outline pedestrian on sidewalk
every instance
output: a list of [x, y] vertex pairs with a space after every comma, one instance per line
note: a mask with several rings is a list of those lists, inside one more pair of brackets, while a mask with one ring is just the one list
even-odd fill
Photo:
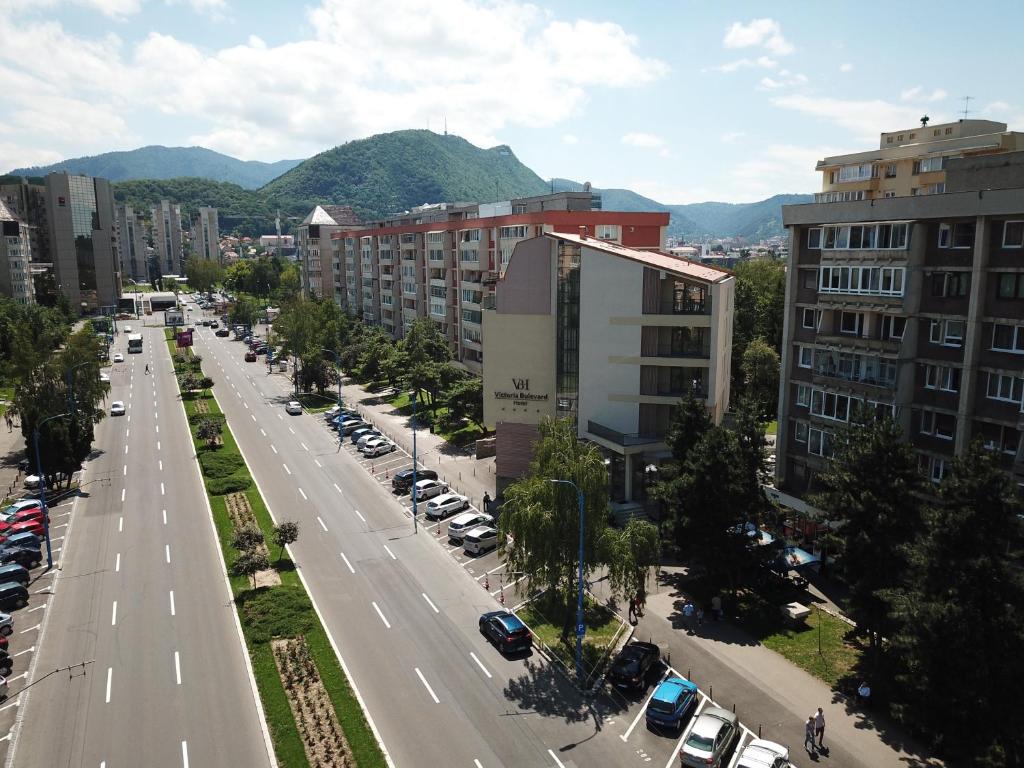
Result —
[[13, 420], [9, 413], [5, 413], [5, 421], [8, 427], [9, 433], [13, 431]]
[[629, 621], [631, 625], [637, 623], [636, 614], [636, 610], [637, 602], [635, 597], [631, 597], [629, 601], [628, 616]]
[[692, 633], [693, 629], [694, 606], [688, 598], [683, 608], [683, 613], [685, 618], [688, 631]]
[[804, 747], [810, 756], [815, 756], [817, 753], [817, 749], [815, 741], [815, 716], [810, 714], [805, 725], [805, 738]]
[[701, 606], [696, 609], [697, 625], [702, 626], [704, 618], [704, 610], [702, 606]]
[[712, 599], [712, 609], [715, 614], [716, 620], [721, 621], [723, 617], [722, 601], [720, 595], [715, 595]]
[[822, 707], [818, 707], [814, 717], [815, 735], [816, 736], [819, 749], [823, 749], [823, 739], [825, 728], [825, 720]]
[[636, 598], [636, 612], [638, 617], [642, 617], [644, 614], [646, 606], [646, 594], [644, 588], [642, 587], [637, 591]]

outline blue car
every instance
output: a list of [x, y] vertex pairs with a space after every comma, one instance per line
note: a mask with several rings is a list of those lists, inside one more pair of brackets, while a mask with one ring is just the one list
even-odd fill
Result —
[[646, 708], [646, 722], [648, 727], [669, 730], [678, 730], [681, 726], [684, 718], [693, 711], [697, 697], [698, 689], [694, 683], [680, 677], [670, 677], [659, 684]]

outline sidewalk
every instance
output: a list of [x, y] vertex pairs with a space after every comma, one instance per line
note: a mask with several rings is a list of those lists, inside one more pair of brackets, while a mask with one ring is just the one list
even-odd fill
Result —
[[[421, 425], [416, 432], [417, 458], [423, 467], [436, 470], [440, 478], [449, 484], [454, 491], [468, 497], [471, 504], [482, 510], [484, 493], [488, 493], [493, 500], [496, 495], [496, 479], [494, 458], [475, 459], [473, 447], [455, 449], [447, 445], [444, 440]], [[368, 392], [346, 376], [343, 380], [342, 394], [346, 407], [353, 407], [374, 424], [392, 441], [411, 454], [413, 441], [410, 417], [400, 413], [387, 402], [393, 395], [387, 394], [382, 397]]]
[[0, 422], [0, 498], [10, 496], [18, 496], [24, 489], [22, 482], [24, 478], [18, 467], [19, 462], [25, 458], [25, 441], [21, 433], [20, 426], [16, 426], [10, 433]]

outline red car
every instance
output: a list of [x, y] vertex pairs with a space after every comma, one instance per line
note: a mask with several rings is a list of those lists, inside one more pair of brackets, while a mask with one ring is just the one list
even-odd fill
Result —
[[42, 526], [44, 517], [44, 513], [41, 507], [26, 508], [7, 515], [0, 516], [0, 522], [9, 523], [14, 523], [30, 521], [38, 521]]
[[8, 641], [8, 637], [4, 635], [0, 635], [0, 650], [4, 651], [8, 650], [9, 643]]
[[29, 532], [41, 537], [44, 535], [44, 526], [40, 520], [28, 520], [14, 523], [0, 522], [0, 543], [6, 540], [7, 537], [18, 533]]

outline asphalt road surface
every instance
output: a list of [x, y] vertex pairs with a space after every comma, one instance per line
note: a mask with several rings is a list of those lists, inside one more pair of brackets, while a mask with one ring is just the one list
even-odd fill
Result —
[[[146, 327], [144, 353], [128, 355], [110, 370], [112, 387], [108, 402], [124, 400], [127, 415], [107, 418], [97, 427], [97, 455], [88, 464], [60, 575], [47, 614], [33, 685], [22, 697], [20, 728], [14, 730], [14, 764], [20, 768], [155, 766], [270, 766], [272, 761], [235, 616], [162, 329]], [[43, 679], [47, 671], [89, 661], [83, 671], [62, 672]], [[122, 336], [113, 348], [124, 352]]]

